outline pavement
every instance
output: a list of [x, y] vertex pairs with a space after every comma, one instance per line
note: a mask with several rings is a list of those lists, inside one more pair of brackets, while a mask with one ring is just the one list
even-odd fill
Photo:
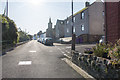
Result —
[[[2, 79], [2, 57], [0, 57], [0, 80]], [[0, 53], [2, 53], [1, 50]]]
[[[66, 53], [67, 55], [71, 56], [71, 44], [66, 44], [54, 43], [54, 44], [62, 53]], [[87, 49], [85, 48], [91, 48], [97, 45], [95, 44], [76, 44], [75, 47], [76, 49], [75, 50], [82, 54], [85, 52], [83, 51]]]
[[3, 55], [2, 58], [2, 78], [83, 78], [83, 76], [82, 76], [68, 65], [69, 64], [66, 64], [64, 60], [63, 60], [65, 52], [65, 49], [71, 45], [67, 44], [69, 45], [64, 45], [64, 47], [61, 47], [63, 46], [59, 44], [59, 45], [50, 46], [46, 46], [40, 43], [35, 40], [33, 40], [26, 43], [15, 48], [13, 48], [15, 49], [6, 53], [8, 54]]
[[[71, 44], [66, 44], [54, 43], [55, 47], [59, 49], [57, 50], [60, 50], [64, 55], [65, 56], [67, 57], [62, 59], [64, 60], [64, 61], [77, 72], [84, 77], [84, 78], [89, 80], [89, 79], [93, 80], [97, 80], [96, 79], [85, 71], [81, 68], [75, 64], [71, 61], [72, 57], [71, 52]], [[91, 48], [97, 45], [95, 44], [76, 44], [75, 48], [76, 46], [76, 51], [77, 51], [82, 54], [84, 54], [84, 50], [86, 50], [86, 48]]]

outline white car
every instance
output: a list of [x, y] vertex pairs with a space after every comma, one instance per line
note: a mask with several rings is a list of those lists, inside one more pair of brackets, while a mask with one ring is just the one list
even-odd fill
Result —
[[53, 41], [52, 38], [48, 37], [44, 39], [43, 44], [48, 45], [53, 45]]
[[105, 43], [105, 36], [102, 36], [100, 40], [99, 39], [99, 43]]

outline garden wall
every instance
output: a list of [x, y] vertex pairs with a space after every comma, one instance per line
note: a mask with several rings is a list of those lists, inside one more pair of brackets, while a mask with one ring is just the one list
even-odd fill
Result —
[[73, 62], [84, 70], [91, 75], [96, 78], [120, 78], [120, 71], [119, 67], [120, 65], [115, 65], [114, 67], [111, 63], [111, 60], [100, 57], [97, 57], [90, 54], [83, 54], [73, 51], [72, 52], [72, 60]]

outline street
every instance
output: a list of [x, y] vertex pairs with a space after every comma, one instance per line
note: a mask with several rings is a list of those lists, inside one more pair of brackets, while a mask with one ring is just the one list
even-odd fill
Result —
[[[58, 51], [59, 49], [63, 54], [67, 54], [67, 55], [71, 56], [71, 44], [64, 44], [54, 43], [55, 47], [57, 47]], [[75, 50], [82, 54], [85, 52], [83, 51], [87, 49], [85, 48], [91, 48], [97, 45], [95, 44], [76, 44], [75, 47], [76, 49]]]
[[2, 57], [2, 77], [5, 78], [84, 78], [75, 71], [67, 64], [61, 59], [64, 57], [64, 53], [60, 51], [58, 47], [54, 46], [46, 46], [40, 43], [35, 40], [32, 40], [27, 43], [17, 47], [13, 50], [9, 52], [7, 52], [7, 54]]

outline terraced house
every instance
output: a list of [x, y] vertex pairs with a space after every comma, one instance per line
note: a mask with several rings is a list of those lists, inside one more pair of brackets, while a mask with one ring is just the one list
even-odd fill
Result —
[[[77, 37], [78, 36], [82, 34], [87, 34], [88, 32], [88, 11], [87, 7], [81, 10], [75, 14], [74, 15], [74, 26], [73, 30]], [[71, 25], [72, 21], [72, 17], [71, 16], [69, 17], [65, 20], [66, 22], [65, 29], [64, 33], [65, 31], [65, 37], [71, 37], [72, 35], [72, 23]]]
[[58, 20], [58, 18], [55, 26], [55, 32], [56, 32], [55, 36], [57, 39], [65, 37], [64, 36], [64, 29], [65, 23], [64, 25], [64, 20]]
[[[104, 35], [104, 3], [102, 2], [95, 2], [90, 5], [89, 2], [86, 2], [85, 5], [87, 6], [78, 12], [74, 14], [74, 26], [73, 30], [76, 35], [77, 39], [76, 40], [77, 43], [90, 42], [97, 42], [100, 38], [100, 37]], [[71, 16], [69, 17], [66, 19], [65, 18], [64, 35], [66, 37], [71, 37], [72, 35], [72, 18]]]

